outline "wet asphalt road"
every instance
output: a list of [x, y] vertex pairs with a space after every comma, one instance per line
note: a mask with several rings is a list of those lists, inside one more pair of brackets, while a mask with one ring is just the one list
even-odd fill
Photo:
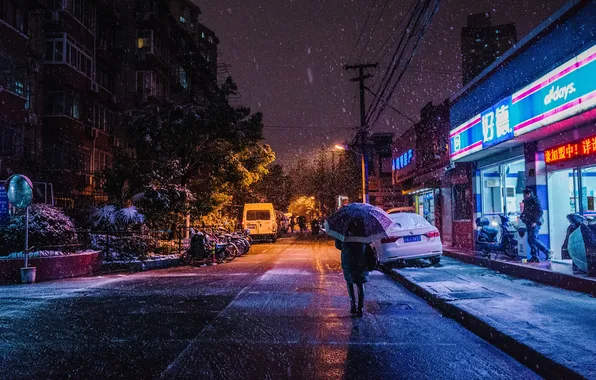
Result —
[[311, 242], [282, 239], [276, 244], [255, 245], [249, 254], [230, 263], [214, 267], [182, 267], [150, 272], [66, 280], [29, 286], [0, 286], [0, 379], [70, 378], [87, 379], [179, 378], [266, 379], [304, 378], [309, 379], [525, 379], [538, 377], [533, 372], [452, 321], [443, 317], [424, 302], [381, 273], [375, 271], [366, 287], [365, 315], [361, 319], [349, 317], [349, 306], [337, 251], [330, 242]]

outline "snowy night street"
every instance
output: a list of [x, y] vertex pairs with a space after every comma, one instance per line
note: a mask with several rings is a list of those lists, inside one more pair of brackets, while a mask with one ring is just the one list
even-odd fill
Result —
[[328, 242], [309, 242], [285, 238], [274, 244], [255, 245], [250, 254], [225, 265], [210, 267], [183, 267], [133, 274], [120, 274], [0, 288], [1, 307], [0, 314], [0, 366], [2, 379], [35, 378], [260, 378], [434, 378], [455, 379], [536, 378], [536, 374], [451, 320], [443, 317], [423, 301], [380, 272], [373, 272], [366, 288], [365, 314], [362, 319], [350, 317], [348, 300], [340, 266], [339, 252]]

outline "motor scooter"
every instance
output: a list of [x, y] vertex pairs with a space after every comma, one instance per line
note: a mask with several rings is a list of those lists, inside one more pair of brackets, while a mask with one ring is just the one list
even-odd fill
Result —
[[[477, 233], [475, 241], [476, 249], [482, 252], [485, 256], [489, 256], [493, 252], [502, 253], [511, 258], [518, 258], [518, 243], [515, 237], [518, 231], [511, 223], [508, 216], [499, 214], [500, 224], [495, 221], [491, 221], [486, 217], [480, 217], [476, 219]], [[525, 233], [525, 230], [519, 233]]]
[[585, 217], [580, 214], [575, 213], [566, 215], [570, 224], [567, 229], [566, 236], [561, 251], [563, 259], [571, 259], [573, 272], [581, 272], [586, 273], [590, 276], [596, 275], [596, 219], [589, 217]]

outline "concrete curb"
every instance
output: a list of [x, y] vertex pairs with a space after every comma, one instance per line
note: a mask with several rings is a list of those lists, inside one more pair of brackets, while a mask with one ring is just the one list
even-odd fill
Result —
[[469, 264], [477, 265], [519, 278], [523, 278], [540, 283], [569, 290], [586, 293], [596, 297], [596, 280], [589, 279], [566, 274], [529, 266], [490, 259], [457, 252], [448, 249], [444, 249], [443, 254], [447, 256]]
[[514, 358], [546, 379], [586, 379], [582, 375], [544, 355], [515, 338], [500, 331], [495, 327], [489, 324], [470, 312], [460, 308], [456, 305], [448, 300], [443, 299], [430, 291], [417, 284], [405, 276], [387, 267], [382, 267], [381, 271], [404, 286], [409, 290], [424, 299], [432, 306], [441, 311], [443, 315], [456, 321], [464, 327], [501, 350]]
[[180, 258], [171, 258], [173, 259], [139, 261], [123, 263], [113, 262], [103, 262], [101, 269], [101, 274], [104, 274], [118, 272], [139, 272], [160, 269], [164, 269], [177, 266], [181, 266], [182, 262]]

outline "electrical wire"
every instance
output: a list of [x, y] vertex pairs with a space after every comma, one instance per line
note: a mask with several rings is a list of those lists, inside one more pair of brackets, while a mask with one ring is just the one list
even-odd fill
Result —
[[370, 9], [364, 24], [361, 30], [358, 38], [350, 54], [350, 58], [348, 60], [349, 63], [352, 59], [353, 55], [362, 37], [367, 25], [373, 10], [375, 8], [377, 0], [374, 0], [372, 7]]
[[363, 55], [370, 42], [374, 36], [374, 34], [379, 23], [383, 15], [383, 13], [389, 1], [390, 0], [386, 0], [382, 7], [378, 17], [365, 44], [360, 53], [357, 59], [357, 62], [360, 62]]
[[[434, 6], [428, 9], [426, 13], [425, 18], [423, 21], [422, 26], [418, 33], [418, 37], [404, 66], [401, 72], [390, 91], [385, 98], [385, 103], [382, 104], [380, 110], [371, 125], [376, 123], [379, 119], [386, 108], [394, 92], [407, 70], [409, 65], [411, 62], [420, 43], [421, 42], [426, 31], [430, 25], [431, 20], [438, 10], [439, 2], [441, 0], [434, 0]], [[430, 2], [429, 5], [433, 5]]]
[[419, 21], [424, 10], [424, 5], [430, 0], [418, 0], [414, 10], [411, 13], [408, 22], [391, 59], [390, 64], [384, 74], [379, 86], [379, 90], [377, 90], [378, 98], [373, 101], [369, 108], [367, 113], [366, 124], [370, 126], [369, 122], [377, 110], [381, 102], [380, 101], [384, 96], [399, 65], [401, 59], [406, 50], [405, 48], [409, 42], [411, 36], [416, 29], [415, 26], [418, 25]]
[[[366, 121], [368, 126], [372, 126], [379, 120], [397, 87], [404, 75], [434, 15], [438, 9], [439, 0], [422, 0], [417, 3], [414, 10], [411, 14], [407, 25], [401, 37], [391, 60], [391, 63], [384, 75], [378, 91], [379, 96], [373, 102], [369, 108]], [[409, 54], [404, 64], [402, 64], [405, 54]], [[393, 79], [397, 73], [397, 80]]]

